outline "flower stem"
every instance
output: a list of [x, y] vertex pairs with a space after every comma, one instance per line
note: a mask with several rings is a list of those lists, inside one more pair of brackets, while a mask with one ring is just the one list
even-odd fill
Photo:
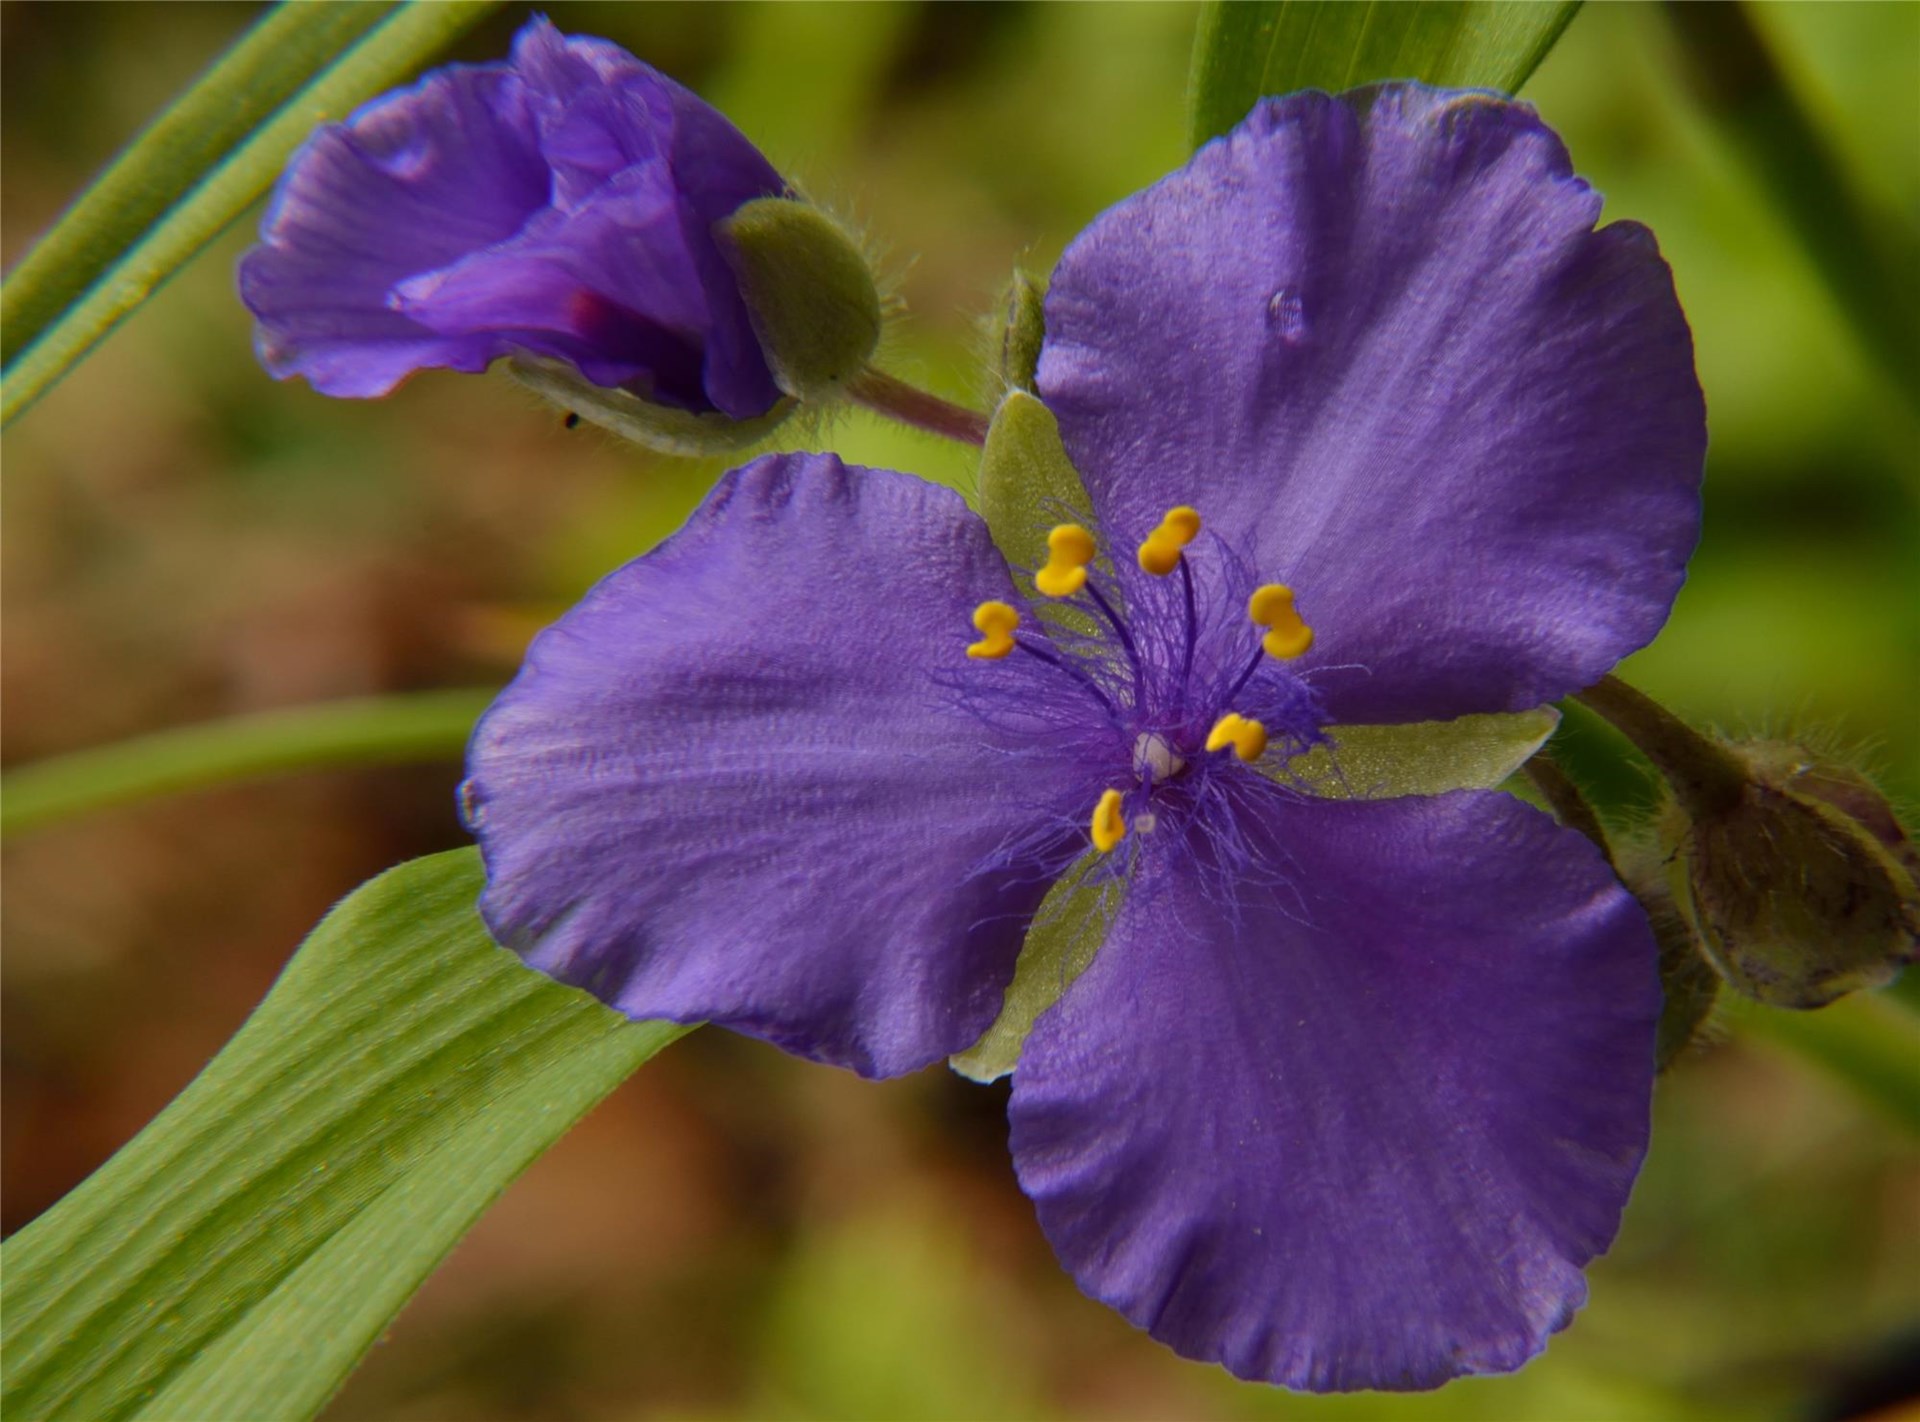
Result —
[[1528, 760], [1521, 769], [1529, 782], [1548, 803], [1557, 819], [1564, 825], [1581, 833], [1596, 845], [1618, 872], [1611, 846], [1598, 816], [1580, 789], [1544, 748]]
[[990, 421], [986, 415], [953, 403], [869, 367], [860, 372], [846, 387], [846, 393], [856, 402], [881, 414], [936, 435], [976, 446], [984, 446]]
[[1722, 813], [1740, 801], [1749, 779], [1745, 766], [1727, 749], [1691, 727], [1643, 693], [1610, 675], [1577, 695], [1577, 699], [1611, 723], [1643, 752], [1667, 781], [1684, 808], [1695, 819]]

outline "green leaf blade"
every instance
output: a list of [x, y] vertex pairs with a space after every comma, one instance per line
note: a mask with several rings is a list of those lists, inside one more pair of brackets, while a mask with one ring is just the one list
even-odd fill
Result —
[[0, 425], [10, 424], [157, 289], [269, 189], [289, 157], [318, 124], [341, 117], [364, 100], [394, 85], [497, 5], [500, 0], [408, 0], [297, 93], [134, 241], [118, 258], [103, 265], [95, 282], [7, 364], [0, 394]]
[[488, 938], [473, 908], [482, 880], [477, 853], [466, 849], [405, 865], [363, 887], [326, 917], [242, 1032], [170, 1108], [72, 1195], [5, 1244], [6, 1414], [53, 1419], [207, 1416], [308, 1417], [320, 1408], [408, 1297], [497, 1193], [629, 1072], [688, 1027], [632, 1023], [587, 997], [527, 969]]
[[21, 261], [0, 289], [0, 360], [9, 363], [121, 256], [169, 208], [238, 143], [344, 50], [387, 14], [387, 5], [318, 0], [276, 6], [114, 161]]
[[1189, 136], [1195, 148], [1234, 127], [1260, 98], [1312, 88], [1334, 92], [1387, 79], [1410, 79], [1444, 87], [1472, 87], [1516, 93], [1558, 39], [1578, 8], [1578, 0], [1425, 0], [1421, 3], [1342, 3], [1338, 0], [1211, 0], [1201, 11], [1189, 84]]
[[91, 811], [253, 778], [333, 766], [391, 764], [460, 758], [474, 722], [498, 693], [486, 688], [355, 698], [251, 714], [166, 730], [29, 763], [0, 776], [0, 837], [42, 828]]

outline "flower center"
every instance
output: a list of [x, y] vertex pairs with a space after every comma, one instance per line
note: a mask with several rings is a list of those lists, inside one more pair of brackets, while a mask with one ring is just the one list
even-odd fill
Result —
[[1150, 787], [1175, 775], [1185, 768], [1185, 759], [1176, 752], [1164, 735], [1143, 731], [1134, 741], [1133, 762], [1136, 775], [1142, 784]]
[[[1313, 646], [1313, 632], [1300, 616], [1292, 589], [1276, 582], [1257, 586], [1224, 555], [1197, 579], [1188, 552], [1203, 529], [1199, 512], [1183, 505], [1169, 510], [1136, 549], [1136, 561], [1144, 581], [1098, 567], [1095, 535], [1079, 524], [1060, 524], [1047, 535], [1047, 562], [1033, 573], [1036, 591], [1062, 609], [1041, 633], [1022, 632], [1020, 612], [1004, 601], [980, 603], [971, 620], [980, 637], [966, 648], [969, 658], [992, 662], [1019, 651], [1075, 682], [1080, 703], [1097, 702], [1104, 720], [1129, 736], [1134, 785], [1104, 789], [1087, 822], [1090, 842], [1103, 855], [1118, 846], [1131, 829], [1144, 834], [1157, 820], [1148, 808], [1156, 789], [1196, 768], [1226, 770], [1237, 762], [1251, 767], [1268, 753], [1272, 715], [1291, 754], [1318, 734], [1318, 725], [1304, 714], [1313, 699], [1295, 679], [1281, 677], [1291, 692], [1257, 676], [1263, 666], [1298, 658]], [[1216, 615], [1244, 596], [1245, 617]]]

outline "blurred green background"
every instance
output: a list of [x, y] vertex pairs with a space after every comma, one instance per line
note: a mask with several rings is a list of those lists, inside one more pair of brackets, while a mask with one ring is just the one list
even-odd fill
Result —
[[[1004, 1095], [935, 1070], [877, 1087], [711, 1031], [677, 1046], [624, 1087], [514, 1187], [422, 1293], [327, 1414], [333, 1419], [944, 1418], [1778, 1418], [1838, 1416], [1874, 1362], [1920, 1350], [1920, 1150], [1800, 1061], [1734, 1042], [1686, 1061], [1661, 1085], [1654, 1149], [1615, 1250], [1592, 1270], [1593, 1302], [1544, 1358], [1513, 1378], [1468, 1381], [1423, 1398], [1301, 1399], [1181, 1362], [1081, 1295], [1053, 1263], [1005, 1159]], [[382, 403], [335, 403], [260, 373], [230, 277], [252, 221], [216, 244], [5, 437], [3, 754], [10, 765], [168, 725], [351, 694], [504, 682], [528, 636], [595, 579], [676, 527], [718, 468], [645, 456], [559, 419], [501, 381], [429, 373]], [[1712, 426], [1705, 539], [1666, 635], [1625, 670], [1679, 710], [1735, 730], [1795, 728], [1857, 745], [1909, 806], [1920, 793], [1920, 423], [1852, 336], [1783, 221], [1679, 82], [1671, 29], [1655, 7], [1598, 4], [1581, 13], [1527, 91], [1620, 216], [1655, 228], [1694, 326]], [[810, 192], [867, 231], [912, 308], [887, 348], [890, 367], [958, 399], [978, 399], [979, 319], [1016, 261], [1043, 271], [1090, 216], [1180, 163], [1192, 9], [1177, 4], [553, 4], [561, 28], [607, 35], [710, 97]], [[397, 859], [459, 843], [452, 766], [313, 774], [103, 814], [6, 845], [4, 1226], [29, 1221], [144, 1124], [233, 1032], [306, 928], [345, 890]], [[90, 175], [258, 13], [251, 4], [0, 5], [4, 258], [10, 266]], [[1764, 5], [1756, 21], [1854, 180], [1893, 221], [1920, 219], [1920, 6]], [[967, 451], [849, 414], [822, 438], [849, 457], [967, 485]], [[457, 58], [498, 58], [527, 11], [509, 6], [464, 40]]]

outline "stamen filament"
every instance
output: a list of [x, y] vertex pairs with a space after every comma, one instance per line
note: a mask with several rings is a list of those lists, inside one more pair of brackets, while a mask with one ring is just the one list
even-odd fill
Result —
[[1256, 647], [1252, 658], [1222, 700], [1230, 702], [1235, 699], [1267, 657], [1264, 647]]
[[1077, 666], [1069, 659], [1057, 656], [1040, 648], [1021, 638], [1014, 638], [1013, 643], [1018, 649], [1059, 670], [1071, 677], [1097, 699], [1110, 716], [1118, 715], [1117, 709], [1109, 698], [1085, 671]]
[[1084, 590], [1100, 611], [1121, 642], [1132, 666], [1136, 706], [1145, 701], [1143, 664], [1130, 632], [1113, 607], [1094, 585], [1088, 582]]
[[1191, 573], [1186, 560], [1182, 558], [1179, 564], [1183, 585], [1186, 639], [1180, 684], [1183, 689], [1189, 684], [1197, 641], [1197, 621], [1195, 592]]

